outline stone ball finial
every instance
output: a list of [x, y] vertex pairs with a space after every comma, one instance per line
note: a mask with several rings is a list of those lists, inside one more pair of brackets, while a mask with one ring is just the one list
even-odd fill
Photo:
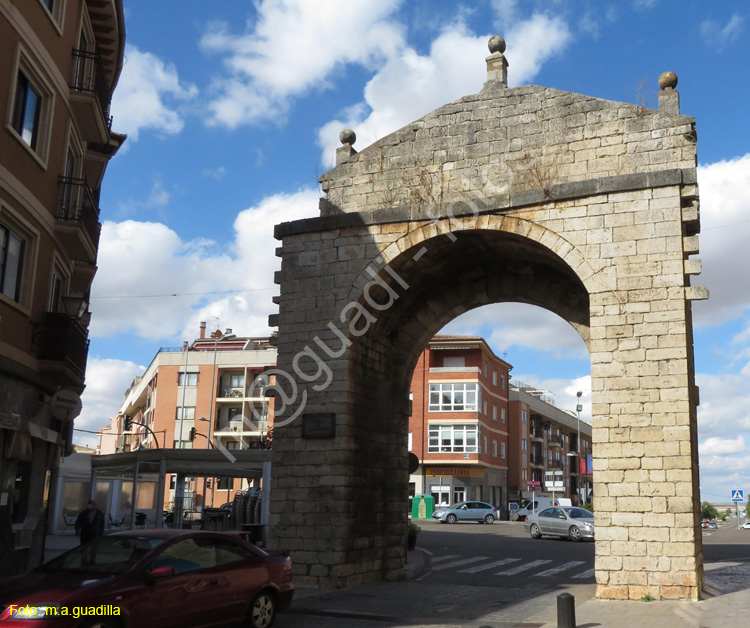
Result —
[[672, 90], [677, 86], [678, 82], [678, 78], [676, 74], [672, 71], [668, 71], [663, 73], [659, 77], [658, 81], [659, 87], [663, 90]]
[[352, 145], [356, 142], [356, 135], [354, 131], [350, 129], [343, 129], [339, 135], [339, 139], [342, 144], [347, 145], [345, 144]]
[[490, 53], [504, 53], [506, 49], [506, 43], [503, 37], [496, 35], [489, 38], [488, 46]]

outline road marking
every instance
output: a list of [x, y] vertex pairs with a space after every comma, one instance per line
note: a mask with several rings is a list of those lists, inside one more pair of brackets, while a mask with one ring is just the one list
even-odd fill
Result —
[[499, 572], [493, 575], [499, 575], [508, 576], [515, 575], [533, 568], [552, 562], [552, 560], [536, 560], [505, 571]]
[[434, 553], [430, 551], [420, 547], [421, 548], [418, 548], [420, 551], [430, 556], [434, 556]]
[[487, 560], [488, 557], [484, 556], [481, 556], [450, 562], [446, 564], [441, 564], [432, 568], [435, 571], [447, 569], [464, 565], [474, 562], [482, 561], [483, 560]]
[[550, 577], [556, 575], [561, 572], [586, 563], [583, 561], [570, 561], [559, 566], [548, 569], [539, 573], [535, 574], [534, 573], [535, 577]]
[[456, 558], [459, 556], [457, 555], [441, 555], [441, 556], [433, 558], [432, 561], [434, 563], [444, 561], [450, 559]]
[[573, 578], [580, 579], [594, 577], [595, 573], [595, 569], [593, 568], [571, 577]]
[[469, 568], [468, 569], [460, 570], [460, 573], [476, 573], [481, 571], [498, 567], [514, 562], [522, 560], [518, 558], [507, 558], [483, 565], [478, 566]]

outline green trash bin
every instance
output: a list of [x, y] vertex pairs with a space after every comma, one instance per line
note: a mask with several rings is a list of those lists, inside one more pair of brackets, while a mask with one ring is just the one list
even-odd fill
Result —
[[434, 511], [434, 498], [429, 495], [415, 495], [412, 500], [412, 519], [431, 519]]

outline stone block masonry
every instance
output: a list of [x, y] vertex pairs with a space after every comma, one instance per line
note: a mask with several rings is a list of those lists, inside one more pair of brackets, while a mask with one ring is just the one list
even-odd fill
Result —
[[[357, 153], [353, 131], [342, 132], [336, 167], [322, 176], [321, 217], [277, 225], [281, 259], [279, 313], [271, 319], [279, 328], [278, 367], [289, 374], [285, 404], [277, 404], [271, 542], [293, 551], [297, 583], [340, 588], [402, 574], [406, 526], [408, 388], [415, 363], [425, 344], [450, 320], [473, 307], [514, 300], [547, 308], [575, 326], [591, 354], [597, 596], [610, 599], [698, 599], [702, 585], [702, 552], [699, 520], [696, 409], [690, 301], [709, 296], [689, 279], [700, 272], [698, 249], [699, 214], [694, 119], [681, 115], [674, 82], [666, 81], [662, 110], [651, 110], [536, 86], [507, 88], [504, 46], [494, 39], [488, 59], [488, 80], [480, 94], [458, 99]], [[302, 413], [334, 413], [335, 433], [321, 440], [302, 438]]]

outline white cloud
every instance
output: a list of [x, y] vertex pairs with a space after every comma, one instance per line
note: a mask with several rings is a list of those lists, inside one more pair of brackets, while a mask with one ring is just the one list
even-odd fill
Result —
[[[124, 394], [136, 376], [141, 375], [146, 368], [132, 362], [114, 359], [101, 359], [90, 356], [87, 362], [86, 381], [86, 388], [82, 396], [83, 409], [81, 415], [75, 420], [74, 427], [80, 430], [95, 431], [109, 423], [108, 419], [117, 412], [122, 402]], [[77, 444], [95, 447], [97, 443], [96, 435], [76, 430], [73, 441]]]
[[102, 229], [98, 261], [99, 269], [93, 286], [91, 335], [98, 338], [129, 332], [150, 340], [165, 338], [192, 339], [197, 335], [199, 321], [220, 317], [221, 325], [249, 335], [268, 333], [267, 316], [276, 310], [270, 298], [278, 289], [273, 282], [273, 274], [280, 264], [273, 252], [279, 243], [273, 238], [273, 226], [278, 223], [318, 215], [318, 192], [310, 189], [291, 194], [277, 194], [240, 213], [234, 223], [235, 236], [232, 243], [215, 243], [202, 239], [184, 242], [177, 233], [160, 223], [128, 221], [119, 223], [105, 222]]
[[695, 322], [699, 325], [716, 325], [739, 316], [744, 309], [750, 307], [750, 283], [737, 281], [738, 277], [750, 277], [750, 258], [747, 254], [747, 244], [750, 232], [750, 153], [742, 157], [699, 167], [698, 171], [701, 199], [701, 252], [700, 257], [703, 261], [703, 273], [692, 280], [694, 285], [705, 285], [710, 289], [711, 299], [694, 305]]
[[160, 59], [152, 53], [142, 51], [131, 45], [126, 45], [125, 63], [113, 97], [111, 109], [114, 117], [114, 126], [117, 131], [128, 135], [130, 142], [137, 141], [141, 129], [153, 129], [162, 134], [177, 134], [183, 129], [184, 121], [174, 105], [193, 99], [199, 93], [195, 86], [181, 83], [175, 66]]
[[578, 333], [571, 325], [555, 314], [542, 308], [520, 303], [499, 303], [478, 308], [465, 313], [450, 322], [440, 333], [459, 334], [485, 335], [488, 342], [502, 356], [504, 352], [512, 353], [512, 347], [524, 347], [547, 353], [552, 359], [588, 359], [589, 354], [584, 342]]
[[225, 25], [214, 25], [202, 39], [202, 49], [227, 55], [224, 61], [229, 76], [218, 78], [214, 87], [218, 92], [210, 104], [211, 117], [209, 122], [234, 128], [242, 124], [282, 119], [288, 110], [290, 99], [314, 88], [324, 87], [330, 74], [345, 64], [357, 64], [369, 67], [379, 58], [392, 55], [403, 43], [402, 27], [388, 19], [398, 7], [400, 0], [321, 0], [315, 3], [304, 0], [261, 0], [256, 4], [257, 18], [248, 32], [238, 35], [230, 33]]
[[747, 449], [744, 435], [739, 435], [734, 438], [728, 439], [725, 438], [711, 437], [699, 444], [699, 451], [702, 456], [723, 455], [742, 453]]
[[701, 27], [701, 33], [706, 43], [719, 47], [736, 40], [740, 35], [743, 29], [744, 21], [744, 17], [734, 13], [724, 26], [712, 20], [708, 19], [702, 22]]
[[[423, 56], [411, 47], [400, 48], [397, 55], [392, 55], [367, 84], [364, 91], [364, 101], [343, 111], [340, 118], [326, 123], [319, 131], [318, 140], [323, 150], [323, 163], [329, 167], [335, 162], [335, 150], [339, 146], [338, 135], [342, 128], [353, 128], [357, 135], [357, 148], [363, 148], [380, 138], [421, 117], [444, 104], [466, 95], [479, 92], [486, 80], [486, 67], [484, 60], [489, 53], [487, 47], [489, 35], [474, 36], [460, 22], [441, 33], [431, 44], [429, 54]], [[506, 56], [509, 61], [509, 84], [514, 85], [525, 83], [536, 75], [544, 61], [564, 48], [570, 38], [568, 26], [562, 18], [534, 14], [530, 19], [514, 23], [508, 30]]]

